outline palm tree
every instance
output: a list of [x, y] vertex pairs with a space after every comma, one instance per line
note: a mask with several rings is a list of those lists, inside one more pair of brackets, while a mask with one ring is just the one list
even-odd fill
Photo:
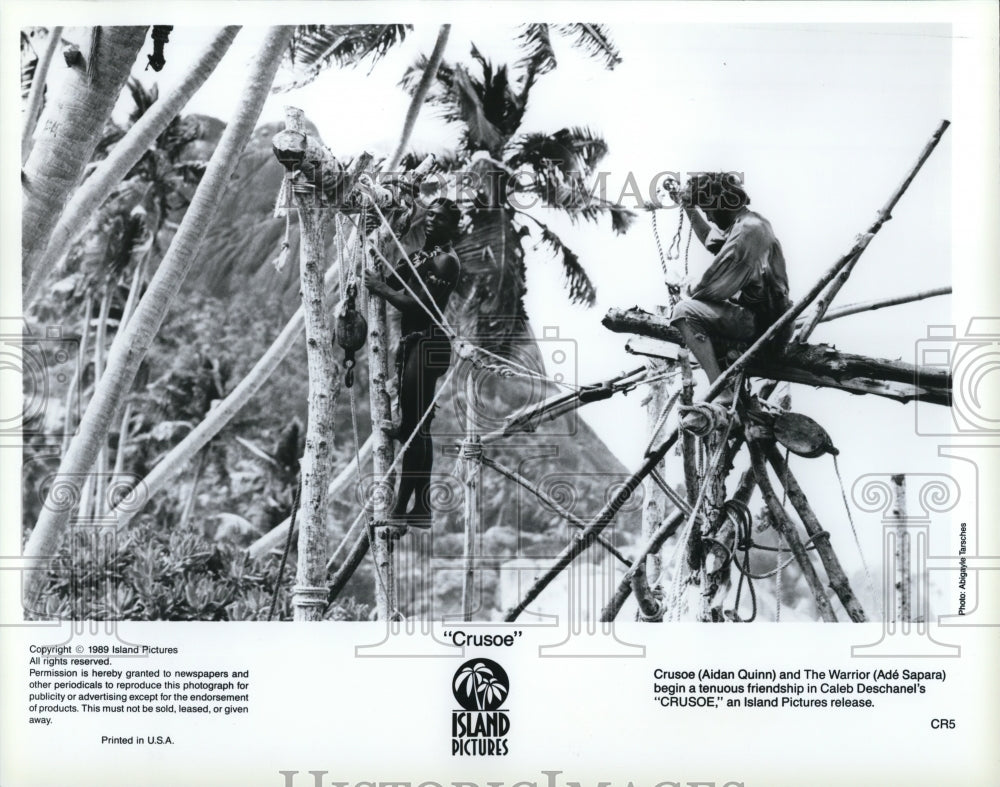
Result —
[[491, 682], [496, 683], [493, 673], [483, 662], [477, 662], [473, 664], [464, 666], [455, 677], [454, 688], [456, 693], [464, 691], [466, 696], [475, 698], [477, 710], [482, 710], [486, 692], [490, 686]]
[[[616, 233], [627, 231], [634, 214], [593, 194], [588, 186], [607, 151], [607, 142], [588, 128], [568, 127], [549, 133], [524, 133], [520, 129], [536, 79], [554, 68], [555, 62], [547, 25], [527, 25], [520, 38], [527, 54], [512, 67], [491, 64], [473, 44], [471, 52], [476, 72], [461, 64], [441, 63], [435, 84], [428, 94], [428, 102], [438, 107], [446, 121], [462, 125], [462, 137], [452, 167], [466, 171], [467, 184], [475, 188], [475, 196], [467, 206], [472, 229], [457, 249], [463, 261], [463, 281], [458, 302], [466, 304], [457, 319], [464, 333], [490, 338], [498, 349], [525, 334], [524, 291], [524, 243], [532, 241], [548, 248], [561, 261], [571, 302], [592, 305], [597, 297], [593, 285], [578, 257], [549, 226], [522, 206], [525, 202], [565, 212], [574, 221], [597, 221], [607, 214]], [[620, 60], [604, 29], [596, 25], [560, 26], [577, 34], [612, 67]], [[428, 63], [422, 57], [403, 77], [401, 85], [413, 94]]]
[[[253, 131], [292, 33], [291, 27], [275, 27], [269, 31], [248, 73], [244, 91], [232, 119], [226, 128], [173, 241], [129, 323], [116, 337], [107, 360], [107, 367], [81, 420], [79, 430], [61, 461], [57, 478], [73, 478], [90, 471], [107, 436], [115, 412], [127, 394], [140, 364], [196, 256], [196, 252], [243, 150]], [[53, 487], [25, 547], [25, 557], [44, 558], [55, 554], [69, 517], [69, 511], [59, 503]], [[34, 601], [42, 589], [44, 571], [34, 570], [27, 573], [25, 590], [28, 601]]]
[[30, 277], [37, 267], [52, 230], [59, 218], [66, 196], [76, 188], [100, 140], [108, 119], [145, 39], [147, 26], [121, 27], [93, 28], [85, 66], [73, 66], [59, 93], [50, 100], [43, 111], [34, 143], [23, 167], [22, 247], [23, 275]]
[[29, 303], [46, 276], [58, 263], [67, 249], [85, 228], [89, 217], [105, 197], [130, 171], [142, 159], [148, 159], [150, 145], [156, 141], [158, 149], [165, 148], [164, 137], [177, 136], [177, 114], [213, 72], [240, 30], [239, 26], [223, 27], [198, 58], [179, 85], [165, 98], [158, 100], [155, 88], [147, 94], [137, 81], [130, 80], [129, 85], [137, 110], [131, 118], [132, 126], [122, 138], [112, 138], [114, 147], [67, 203], [45, 244], [31, 264], [33, 273], [25, 289], [24, 302]]
[[284, 92], [302, 87], [312, 82], [325, 70], [331, 66], [354, 66], [369, 58], [373, 63], [385, 55], [387, 51], [404, 40], [413, 25], [384, 24], [380, 25], [305, 25], [296, 27], [283, 63], [284, 67], [273, 88], [274, 92]]

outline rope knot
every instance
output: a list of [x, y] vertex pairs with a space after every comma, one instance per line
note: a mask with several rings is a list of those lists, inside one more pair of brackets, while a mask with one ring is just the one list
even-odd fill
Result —
[[728, 410], [720, 405], [708, 402], [697, 402], [691, 405], [678, 407], [678, 413], [681, 419], [680, 428], [698, 437], [706, 437], [716, 430], [724, 426], [728, 421], [729, 415]]
[[462, 458], [468, 460], [481, 461], [484, 455], [483, 446], [479, 439], [465, 440], [460, 444], [460, 454]]

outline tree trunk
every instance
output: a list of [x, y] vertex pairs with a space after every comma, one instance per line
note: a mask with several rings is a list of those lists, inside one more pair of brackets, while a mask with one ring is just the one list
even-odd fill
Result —
[[34, 272], [41, 254], [61, 213], [67, 197], [77, 186], [102, 136], [105, 126], [145, 39], [148, 26], [97, 28], [99, 44], [96, 54], [88, 51], [86, 66], [73, 66], [58, 95], [51, 98], [41, 116], [34, 144], [22, 170], [23, 194], [22, 217], [22, 276], [29, 280]]
[[409, 106], [400, 140], [397, 147], [386, 168], [390, 172], [395, 170], [403, 156], [426, 96], [435, 79], [442, 60], [449, 36], [451, 25], [446, 23], [440, 27], [433, 51]]
[[51, 29], [45, 50], [39, 59], [33, 76], [26, 109], [24, 126], [22, 134], [22, 165], [26, 160], [31, 151], [32, 139], [42, 106], [45, 89], [45, 84], [53, 56], [62, 38], [63, 27], [57, 26]]
[[90, 217], [110, 192], [142, 157], [160, 134], [213, 72], [240, 30], [240, 26], [229, 26], [221, 30], [192, 66], [181, 83], [167, 96], [156, 101], [115, 146], [108, 157], [102, 161], [71, 198], [44, 246], [39, 248], [37, 260], [26, 260], [26, 265], [33, 271], [22, 300], [29, 304], [49, 272], [56, 266], [71, 244], [84, 230]]
[[[394, 482], [394, 474], [387, 473], [393, 464], [394, 452], [393, 440], [381, 428], [392, 421], [391, 404], [387, 389], [389, 373], [387, 315], [386, 303], [382, 298], [369, 297], [367, 308], [370, 411], [372, 422], [373, 450], [373, 483], [369, 486], [373, 520], [384, 522], [387, 518]], [[376, 609], [380, 620], [388, 621], [396, 613], [397, 605], [393, 567], [394, 538], [388, 527], [376, 531], [372, 546], [376, 580]], [[366, 268], [370, 263], [366, 250], [365, 257]]]
[[[323, 210], [319, 205], [319, 194], [312, 190], [307, 194], [295, 193], [301, 226], [300, 277], [303, 304], [306, 316], [305, 325], [309, 382], [308, 415], [304, 455], [301, 464], [301, 491], [299, 512], [298, 561], [297, 583], [293, 590], [293, 611], [295, 621], [321, 621], [326, 604], [326, 560], [328, 541], [325, 524], [328, 479], [331, 459], [334, 421], [334, 404], [341, 384], [333, 352], [333, 335], [327, 318], [328, 310], [324, 299], [323, 268], [325, 246], [323, 240]], [[292, 129], [294, 121], [290, 114], [285, 126]], [[296, 119], [301, 127], [301, 112]]]
[[[132, 384], [137, 370], [196, 256], [197, 251], [244, 148], [255, 126], [292, 33], [292, 27], [271, 28], [250, 69], [240, 104], [226, 128], [172, 243], [128, 325], [117, 336], [112, 346], [106, 371], [82, 418], [79, 431], [62, 460], [57, 475], [71, 479], [90, 470], [100, 446], [107, 435], [114, 412]], [[51, 491], [25, 548], [24, 556], [40, 558], [55, 555], [70, 512], [61, 508]], [[28, 571], [25, 580], [26, 598], [32, 602], [42, 589], [43, 571]]]

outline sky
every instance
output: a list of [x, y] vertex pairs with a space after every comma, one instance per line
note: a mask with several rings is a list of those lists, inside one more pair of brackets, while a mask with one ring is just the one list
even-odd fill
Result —
[[[610, 151], [600, 169], [608, 171], [608, 198], [616, 199], [629, 174], [646, 190], [661, 171], [733, 170], [742, 172], [755, 209], [770, 220], [785, 251], [793, 300], [802, 295], [869, 225], [942, 119], [951, 117], [953, 36], [949, 26], [929, 24], [764, 24], [738, 20], [724, 24], [675, 22], [661, 9], [659, 19], [641, 21], [634, 13], [609, 28], [624, 61], [611, 72], [564, 40], [557, 40], [558, 69], [538, 79], [522, 130], [552, 131], [565, 126], [588, 126], [608, 140]], [[624, 352], [625, 336], [610, 333], [599, 324], [609, 306], [653, 308], [667, 300], [648, 214], [641, 215], [627, 236], [613, 236], [608, 225], [574, 227], [561, 216], [539, 213], [576, 252], [597, 287], [598, 304], [588, 309], [568, 304], [558, 263], [544, 251], [528, 252], [528, 311], [537, 336], [550, 325], [574, 344], [580, 383], [603, 379], [639, 364]], [[835, 305], [913, 292], [952, 283], [952, 132], [948, 133], [870, 246]], [[260, 121], [282, 120], [285, 103], [303, 108], [336, 155], [350, 156], [364, 150], [387, 156], [396, 145], [409, 100], [397, 83], [405, 68], [433, 46], [438, 27], [418, 22], [404, 43], [376, 64], [328, 71], [308, 87], [270, 97]], [[936, 441], [915, 435], [915, 405], [794, 386], [792, 408], [820, 421], [841, 451], [841, 469], [848, 485], [865, 473], [918, 472], [941, 467]], [[844, 351], [912, 361], [928, 326], [952, 321], [950, 296], [841, 320], [818, 328], [812, 341], [832, 343]], [[585, 407], [582, 415], [627, 467], [636, 468], [649, 438], [640, 394]], [[226, 118], [233, 109], [247, 64], [259, 45], [264, 29], [246, 27], [216, 72], [185, 109]], [[493, 62], [511, 62], [517, 58], [515, 25], [481, 24], [467, 14], [456, 14], [445, 59], [468, 61], [472, 42]], [[793, 466], [822, 519], [831, 516], [830, 528], [847, 527], [830, 459], [793, 459]], [[189, 62], [213, 35], [214, 28], [175, 28], [167, 49], [168, 69], [155, 77], [164, 93], [179, 75], [170, 62]], [[413, 150], [445, 151], [458, 136], [426, 107], [411, 140]], [[711, 258], [693, 241], [690, 272], [696, 277]], [[882, 534], [875, 526], [861, 533], [866, 552], [876, 553]], [[666, 244], [676, 226], [676, 212], [662, 212], [661, 233]], [[947, 413], [940, 407], [929, 415], [942, 425]]]

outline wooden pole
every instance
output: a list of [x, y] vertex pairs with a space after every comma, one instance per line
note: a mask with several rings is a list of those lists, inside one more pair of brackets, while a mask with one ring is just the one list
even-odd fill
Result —
[[[890, 220], [892, 211], [923, 165], [932, 153], [950, 124], [949, 120], [942, 120], [931, 138], [925, 145], [916, 162], [879, 212], [877, 217], [866, 233], [869, 238], [875, 235], [886, 221]], [[802, 336], [808, 336], [822, 319], [835, 296], [846, 282], [866, 247], [866, 243], [855, 251], [856, 252], [823, 294], [817, 299], [814, 310], [798, 333]]]
[[[328, 478], [331, 462], [334, 420], [334, 404], [341, 386], [333, 351], [333, 334], [327, 318], [328, 312], [324, 290], [325, 246], [323, 235], [324, 215], [318, 187], [299, 176], [291, 184], [292, 197], [300, 219], [300, 283], [304, 313], [309, 384], [308, 417], [304, 454], [301, 464], [301, 487], [299, 520], [297, 581], [292, 591], [293, 619], [297, 621], [321, 621], [326, 605], [326, 557], [328, 550], [326, 525]], [[286, 107], [286, 130], [304, 134], [303, 112], [299, 109]], [[290, 172], [295, 170], [295, 164], [283, 158], [281, 149], [275, 145], [275, 154]]]
[[[382, 427], [390, 425], [392, 420], [391, 403], [387, 388], [389, 378], [388, 337], [386, 302], [382, 298], [369, 297], [367, 307], [370, 411], [372, 422], [372, 438], [373, 482], [370, 486], [370, 500], [365, 501], [371, 508], [375, 522], [384, 522], [388, 519], [389, 505], [393, 495], [395, 474], [389, 473], [394, 457], [394, 440], [386, 434]], [[379, 619], [387, 621], [393, 618], [398, 610], [394, 571], [394, 557], [395, 535], [392, 528], [382, 527], [376, 530], [372, 546], [376, 577], [376, 608]], [[366, 240], [362, 238], [366, 269], [373, 270], [374, 266], [369, 254]]]
[[480, 518], [481, 464], [473, 454], [476, 448], [481, 449], [477, 427], [476, 394], [473, 368], [470, 364], [466, 381], [466, 432], [464, 506], [465, 521], [464, 562], [462, 594], [463, 621], [471, 622], [474, 609], [475, 575], [475, 542], [481, 527]]
[[895, 608], [897, 622], [910, 623], [911, 617], [912, 587], [910, 569], [910, 541], [907, 526], [906, 491], [905, 474], [892, 475], [892, 483], [894, 490], [894, 505], [892, 513], [897, 522], [896, 532], [895, 557], [896, 572], [895, 585], [897, 602]]
[[[681, 434], [681, 448], [686, 497], [689, 505], [694, 505], [698, 494], [699, 481], [696, 454], [697, 449], [696, 436], [686, 431]], [[690, 359], [690, 353], [686, 349], [679, 352], [678, 359], [680, 364], [682, 385], [680, 398], [682, 406], [690, 406], [694, 400], [694, 383]]]
[[911, 303], [938, 296], [948, 295], [952, 293], [952, 286], [945, 286], [921, 291], [906, 295], [877, 299], [848, 305], [827, 311], [820, 322], [828, 322], [856, 314], [878, 310], [889, 307]]
[[[647, 478], [644, 482], [644, 504], [642, 514], [642, 536], [644, 540], [649, 538], [658, 528], [666, 515], [668, 504], [666, 494], [652, 478]], [[669, 393], [666, 381], [661, 381], [651, 384], [645, 402], [648, 426], [651, 432], [661, 426], [660, 418], [669, 400]], [[647, 590], [654, 597], [662, 597], [663, 592], [660, 580], [662, 569], [662, 556], [657, 549], [645, 558], [643, 576], [638, 585], [640, 591]], [[655, 619], [658, 615], [648, 603], [640, 616], [646, 620]], [[664, 369], [664, 364], [658, 363], [654, 370]], [[648, 577], [656, 578], [651, 587], [648, 581]], [[662, 472], [663, 466], [662, 462], [657, 470]]]
[[830, 542], [828, 535], [821, 525], [808, 500], [778, 449], [773, 442], [764, 444], [764, 452], [775, 473], [787, 492], [789, 501], [796, 510], [814, 544], [826, 571], [831, 586], [836, 593], [848, 614], [854, 622], [867, 622], [867, 617], [861, 604], [854, 593], [847, 576]]
[[784, 538], [802, 570], [803, 576], [812, 593], [820, 617], [827, 622], [836, 622], [836, 617], [824, 588], [792, 521], [785, 511], [775, 492], [768, 476], [763, 453], [756, 441], [750, 440], [748, 444], [752, 465], [757, 482], [770, 512], [776, 528]]

